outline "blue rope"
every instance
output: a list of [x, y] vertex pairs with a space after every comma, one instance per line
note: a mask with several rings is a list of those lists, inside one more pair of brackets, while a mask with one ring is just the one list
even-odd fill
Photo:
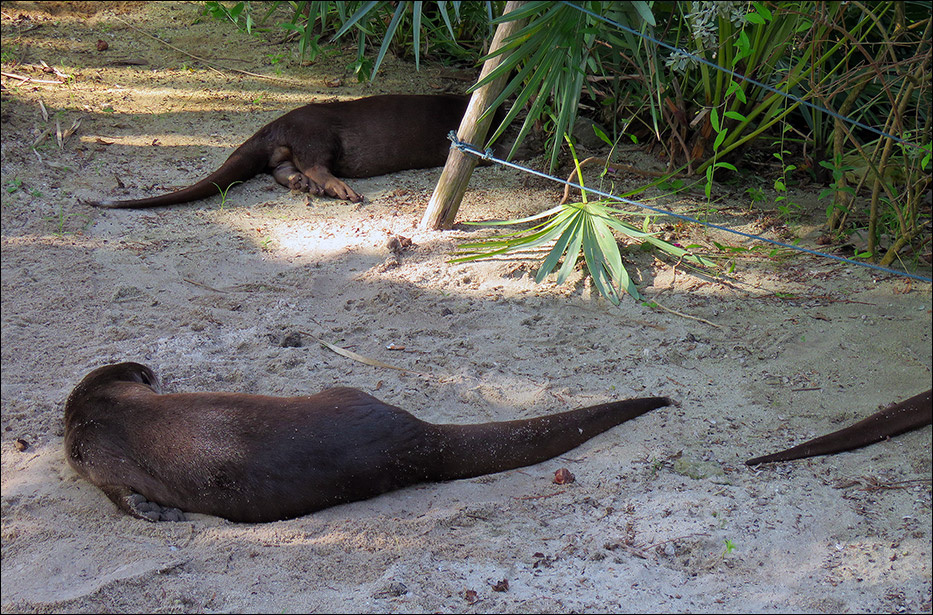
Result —
[[782, 92], [774, 87], [745, 76], [732, 70], [728, 70], [688, 51], [673, 46], [619, 23], [565, 0], [563, 3], [606, 23], [675, 52], [684, 54], [715, 69], [726, 73], [752, 84], [790, 99], [795, 102], [826, 113], [836, 118], [904, 144], [923, 150], [922, 146], [900, 138], [816, 104], [812, 103], [786, 92]]
[[925, 282], [933, 282], [933, 279], [905, 272], [894, 270], [869, 263], [861, 262], [781, 242], [757, 235], [751, 234], [710, 223], [701, 221], [692, 217], [661, 209], [592, 188], [586, 188], [578, 184], [495, 157], [491, 150], [483, 151], [469, 143], [460, 141], [455, 132], [451, 131], [448, 136], [456, 148], [461, 151], [498, 164], [509, 167], [582, 190], [597, 194], [606, 198], [632, 205], [651, 211], [657, 214], [669, 216], [748, 238], [772, 244], [777, 246], [876, 270]]

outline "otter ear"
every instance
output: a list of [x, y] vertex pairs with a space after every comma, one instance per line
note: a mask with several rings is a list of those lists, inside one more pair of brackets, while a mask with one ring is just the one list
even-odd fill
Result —
[[159, 381], [152, 370], [140, 364], [134, 375], [139, 382], [148, 386], [157, 393], [161, 393]]

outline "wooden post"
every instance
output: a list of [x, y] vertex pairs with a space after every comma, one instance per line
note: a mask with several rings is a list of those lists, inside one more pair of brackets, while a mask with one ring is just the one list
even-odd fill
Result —
[[[452, 227], [471, 175], [477, 163], [477, 158], [452, 147], [444, 168], [420, 225], [421, 229], [448, 229]], [[477, 121], [488, 106], [502, 92], [509, 76], [503, 76], [474, 92], [458, 130], [458, 136], [460, 140], [482, 147], [493, 118], [491, 113], [483, 122]], [[526, 20], [499, 23], [489, 51], [494, 51], [500, 48], [504, 40], [522, 28]], [[504, 56], [500, 55], [486, 61], [481, 72], [480, 79], [487, 75], [504, 60]], [[506, 4], [503, 15], [516, 10], [528, 2], [511, 0]]]

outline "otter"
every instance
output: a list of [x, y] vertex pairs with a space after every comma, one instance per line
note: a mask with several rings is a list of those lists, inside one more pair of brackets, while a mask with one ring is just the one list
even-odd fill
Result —
[[191, 186], [163, 195], [142, 199], [88, 201], [89, 205], [107, 208], [147, 208], [187, 203], [223, 193], [233, 184], [246, 181], [263, 172], [271, 173], [277, 182], [289, 189], [356, 202], [364, 198], [338, 177], [356, 178], [376, 176], [403, 170], [436, 167], [445, 163], [449, 150], [448, 132], [458, 129], [470, 97], [457, 95], [381, 95], [346, 101], [309, 104], [294, 110], [267, 124], [241, 145], [216, 171]]
[[314, 395], [288, 398], [234, 393], [162, 393], [158, 378], [150, 368], [131, 361], [93, 369], [72, 391], [65, 404], [65, 449], [68, 462], [82, 476], [101, 489], [123, 512], [149, 521], [185, 519], [182, 511], [214, 515], [238, 522], [267, 522], [298, 517], [333, 505], [360, 500], [418, 483], [475, 477], [538, 463], [572, 449], [616, 425], [672, 402], [664, 396], [612, 402], [537, 418], [469, 425], [431, 424], [354, 388], [331, 388]]
[[758, 457], [745, 461], [746, 465], [751, 465], [792, 460], [853, 450], [930, 424], [933, 419], [933, 405], [931, 401], [932, 389], [880, 411], [848, 427], [808, 441], [789, 449], [772, 454]]

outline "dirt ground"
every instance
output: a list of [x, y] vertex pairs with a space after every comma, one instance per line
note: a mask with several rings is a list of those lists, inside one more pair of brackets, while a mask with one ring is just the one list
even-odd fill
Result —
[[[626, 251], [626, 263], [645, 295], [672, 311], [653, 309], [627, 298], [618, 308], [599, 297], [579, 270], [567, 284], [533, 283], [539, 255], [458, 265], [447, 262], [458, 243], [487, 233], [464, 224], [447, 233], [417, 229], [440, 169], [351, 181], [368, 199], [361, 205], [289, 193], [264, 176], [197, 204], [150, 210], [95, 210], [78, 199], [145, 196], [188, 184], [210, 172], [261, 125], [304, 103], [383, 93], [461, 91], [469, 85], [453, 71], [429, 64], [420, 71], [391, 57], [376, 84], [360, 85], [348, 71], [349, 48], [300, 67], [278, 32], [252, 37], [198, 16], [198, 3], [76, 3], [2, 3], [3, 71], [55, 83], [2, 78], [2, 612], [902, 612], [931, 611], [931, 428], [854, 452], [751, 470], [742, 461], [830, 431], [931, 386], [931, 285], [804, 255], [770, 257], [770, 247], [741, 253], [730, 276], [700, 275], [650, 252]], [[468, 423], [531, 416], [632, 396], [669, 395], [679, 402], [609, 431], [557, 460], [493, 476], [415, 487], [283, 522], [249, 526], [196, 514], [188, 522], [152, 524], [120, 514], [100, 491], [75, 475], [63, 458], [63, 399], [93, 367], [126, 359], [150, 365], [174, 392], [219, 390], [278, 395], [310, 394], [335, 384], [357, 387], [432, 422]], [[478, 169], [461, 208], [461, 221], [481, 221], [536, 213], [557, 203], [561, 188], [507, 168]], [[719, 186], [715, 211], [683, 196], [659, 202], [729, 226], [814, 246], [820, 219], [783, 222], [774, 216], [773, 193], [753, 207], [744, 186]], [[677, 225], [678, 241], [754, 248], [732, 235]], [[352, 361], [319, 344], [312, 335], [363, 355], [420, 373], [396, 371]], [[791, 196], [816, 215], [824, 207], [812, 186]], [[578, 481], [558, 486], [551, 479], [560, 466], [572, 470]], [[412, 245], [396, 255], [386, 245], [391, 236], [411, 238]], [[81, 123], [59, 148], [54, 127], [68, 130], [77, 119]], [[232, 68], [285, 79], [276, 81], [237, 73]], [[211, 61], [210, 66], [150, 37]], [[644, 180], [622, 175], [617, 188]]]

